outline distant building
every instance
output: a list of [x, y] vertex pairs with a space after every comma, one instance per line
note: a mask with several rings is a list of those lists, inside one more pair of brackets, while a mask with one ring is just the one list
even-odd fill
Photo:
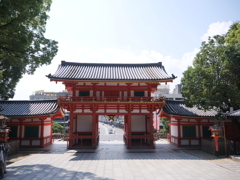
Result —
[[182, 85], [181, 84], [177, 84], [175, 87], [175, 90], [174, 88], [173, 93], [170, 93], [170, 86], [168, 85], [162, 85], [158, 86], [156, 91], [153, 94], [152, 92], [152, 97], [154, 97], [156, 99], [160, 98], [158, 97], [162, 97], [164, 96], [166, 100], [179, 100], [179, 101], [183, 100], [183, 98], [181, 92]]
[[56, 100], [59, 96], [66, 97], [64, 98], [71, 96], [72, 96], [72, 94], [67, 92], [68, 91], [56, 92], [46, 92], [43, 90], [37, 90], [39, 91], [35, 91], [31, 96], [30, 94], [30, 100]]

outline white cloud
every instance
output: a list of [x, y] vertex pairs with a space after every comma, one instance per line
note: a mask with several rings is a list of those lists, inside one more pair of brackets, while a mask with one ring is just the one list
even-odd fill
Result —
[[221, 35], [227, 33], [228, 30], [230, 26], [233, 22], [231, 21], [227, 22], [218, 22], [210, 24], [208, 30], [207, 29], [207, 33], [204, 34], [201, 38], [202, 41], [207, 41], [209, 36], [211, 37], [215, 35]]

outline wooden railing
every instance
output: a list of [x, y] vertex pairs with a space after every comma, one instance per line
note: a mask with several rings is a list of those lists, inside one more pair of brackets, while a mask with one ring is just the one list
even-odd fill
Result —
[[[151, 137], [149, 133], [142, 132], [138, 133], [134, 133], [136, 132], [132, 133], [131, 138], [129, 138], [125, 133], [123, 136], [123, 141], [125, 142], [126, 146], [130, 148], [133, 147], [155, 147], [155, 142], [153, 137]], [[128, 144], [131, 143], [131, 145]]]
[[61, 102], [162, 102], [164, 101], [164, 97], [162, 97], [158, 99], [156, 99], [152, 97], [119, 97], [115, 96], [111, 97], [95, 96], [90, 96], [72, 97], [63, 97], [59, 96], [58, 100]]

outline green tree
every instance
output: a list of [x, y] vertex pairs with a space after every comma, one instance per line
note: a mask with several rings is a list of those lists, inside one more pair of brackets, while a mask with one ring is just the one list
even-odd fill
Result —
[[161, 122], [163, 125], [163, 129], [159, 130], [163, 133], [169, 133], [169, 120], [167, 118], [163, 118], [162, 117]]
[[56, 54], [58, 50], [57, 42], [53, 40], [47, 39], [44, 37], [46, 22], [49, 17], [48, 17], [47, 13], [50, 9], [52, 1], [50, 0], [0, 0], [0, 99], [5, 99], [12, 98], [14, 95], [16, 85], [22, 76], [22, 75], [26, 73], [31, 74], [39, 67], [43, 65], [48, 65]]
[[64, 128], [63, 126], [59, 124], [54, 121], [53, 120], [52, 128], [52, 132], [55, 133], [62, 133], [62, 132]]
[[189, 67], [183, 74], [182, 82], [183, 86], [182, 91], [183, 97], [185, 97], [186, 105], [190, 107], [194, 106], [194, 105], [201, 109], [208, 110], [214, 108], [220, 112], [228, 111], [231, 106], [237, 109], [240, 107], [240, 63], [240, 53], [239, 28], [240, 28], [239, 23], [234, 23], [230, 28], [227, 34], [222, 36], [218, 35], [211, 38], [209, 38], [208, 42], [203, 42], [200, 51], [196, 56], [193, 63], [193, 67]]

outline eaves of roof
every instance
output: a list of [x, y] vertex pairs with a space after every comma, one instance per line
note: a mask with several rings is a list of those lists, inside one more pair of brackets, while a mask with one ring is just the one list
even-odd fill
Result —
[[3, 114], [8, 117], [12, 117], [29, 116], [39, 116], [52, 115], [56, 113], [59, 110], [60, 106], [58, 105], [56, 100], [39, 100], [21, 101], [23, 100], [18, 101], [14, 101], [10, 100], [11, 101], [0, 101], [0, 105], [2, 108], [1, 114]]

